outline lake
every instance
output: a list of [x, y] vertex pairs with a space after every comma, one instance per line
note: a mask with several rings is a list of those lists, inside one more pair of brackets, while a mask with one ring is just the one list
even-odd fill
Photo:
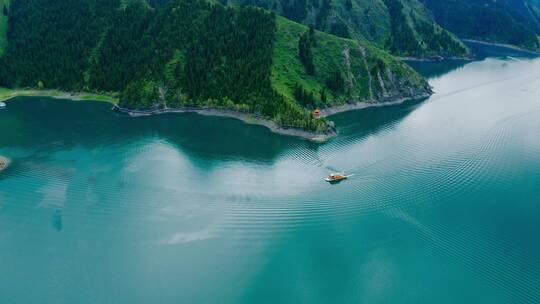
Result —
[[[233, 119], [184, 114], [131, 118], [113, 113], [108, 104], [36, 98], [16, 98], [0, 114], [0, 155], [12, 158], [12, 165], [0, 177], [0, 303], [540, 303], [540, 60], [519, 55], [486, 55], [485, 59], [469, 62], [413, 63], [427, 77], [437, 93], [427, 100], [413, 101], [401, 105], [343, 113], [333, 117], [340, 136], [322, 145], [273, 134], [261, 126], [249, 126]], [[355, 174], [348, 180], [332, 186], [321, 179], [334, 170]]]

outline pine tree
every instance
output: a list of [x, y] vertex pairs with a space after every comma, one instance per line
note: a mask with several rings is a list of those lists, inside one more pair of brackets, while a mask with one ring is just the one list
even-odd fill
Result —
[[326, 94], [324, 89], [321, 89], [320, 94], [320, 99], [322, 104], [326, 104], [327, 100]]
[[307, 96], [305, 103], [307, 105], [313, 105], [315, 102], [315, 100], [313, 92], [309, 92], [309, 94]]
[[308, 31], [300, 36], [298, 47], [299, 55], [301, 61], [305, 68], [307, 75], [315, 75], [315, 67], [313, 61], [313, 57], [311, 45], [312, 43], [312, 36]]
[[345, 83], [343, 78], [340, 72], [336, 71], [328, 77], [326, 81], [326, 84], [328, 88], [334, 92], [337, 92], [343, 89]]
[[4, 3], [3, 8], [3, 15], [8, 16], [8, 9], [6, 5]]

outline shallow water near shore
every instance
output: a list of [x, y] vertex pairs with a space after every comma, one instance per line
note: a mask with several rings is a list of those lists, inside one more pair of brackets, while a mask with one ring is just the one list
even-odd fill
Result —
[[[540, 59], [500, 56], [473, 62], [423, 63], [416, 67], [428, 76], [436, 94], [428, 99], [390, 107], [365, 109], [332, 116], [340, 136], [322, 145], [274, 134], [260, 126], [247, 125], [234, 119], [185, 114], [132, 118], [112, 113], [108, 104], [31, 97], [14, 99], [0, 114], [0, 155], [10, 157], [12, 164], [0, 177], [0, 303], [540, 303], [540, 243], [537, 236], [540, 225]], [[355, 174], [350, 180], [331, 186], [321, 179], [334, 170]]]

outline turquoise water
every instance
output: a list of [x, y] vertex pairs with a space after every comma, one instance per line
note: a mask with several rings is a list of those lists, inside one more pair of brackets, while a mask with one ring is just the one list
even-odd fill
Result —
[[[416, 64], [428, 77], [437, 94], [427, 100], [335, 115], [340, 137], [321, 145], [272, 134], [262, 127], [247, 125], [231, 119], [184, 114], [132, 119], [112, 113], [108, 104], [54, 100], [46, 98], [17, 98], [0, 113], [0, 153], [13, 159], [12, 167], [0, 174], [0, 303], [540, 303], [540, 139], [540, 60], [512, 56], [465, 63]], [[331, 171], [344, 171], [356, 174], [349, 180], [331, 187], [321, 179]]]

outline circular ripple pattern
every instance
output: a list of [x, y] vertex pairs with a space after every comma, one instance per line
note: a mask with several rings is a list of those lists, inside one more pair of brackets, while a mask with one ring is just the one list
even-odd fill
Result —
[[[536, 303], [540, 302], [540, 245], [535, 235], [540, 227], [540, 136], [540, 59], [512, 60], [488, 59], [466, 65], [430, 80], [436, 92], [432, 98], [396, 106], [339, 114], [334, 117], [340, 136], [322, 145], [272, 134], [264, 128], [229, 119], [186, 114], [132, 119], [111, 113], [106, 104], [78, 103], [41, 98], [20, 98], [11, 102], [0, 114], [0, 152], [14, 161], [0, 176], [0, 267], [7, 275], [0, 278], [0, 303], [62, 302], [93, 303], [274, 303], [278, 302], [341, 303]], [[355, 174], [351, 179], [335, 185], [326, 184], [322, 178], [334, 170]], [[33, 289], [29, 292], [25, 287], [31, 277]]]

